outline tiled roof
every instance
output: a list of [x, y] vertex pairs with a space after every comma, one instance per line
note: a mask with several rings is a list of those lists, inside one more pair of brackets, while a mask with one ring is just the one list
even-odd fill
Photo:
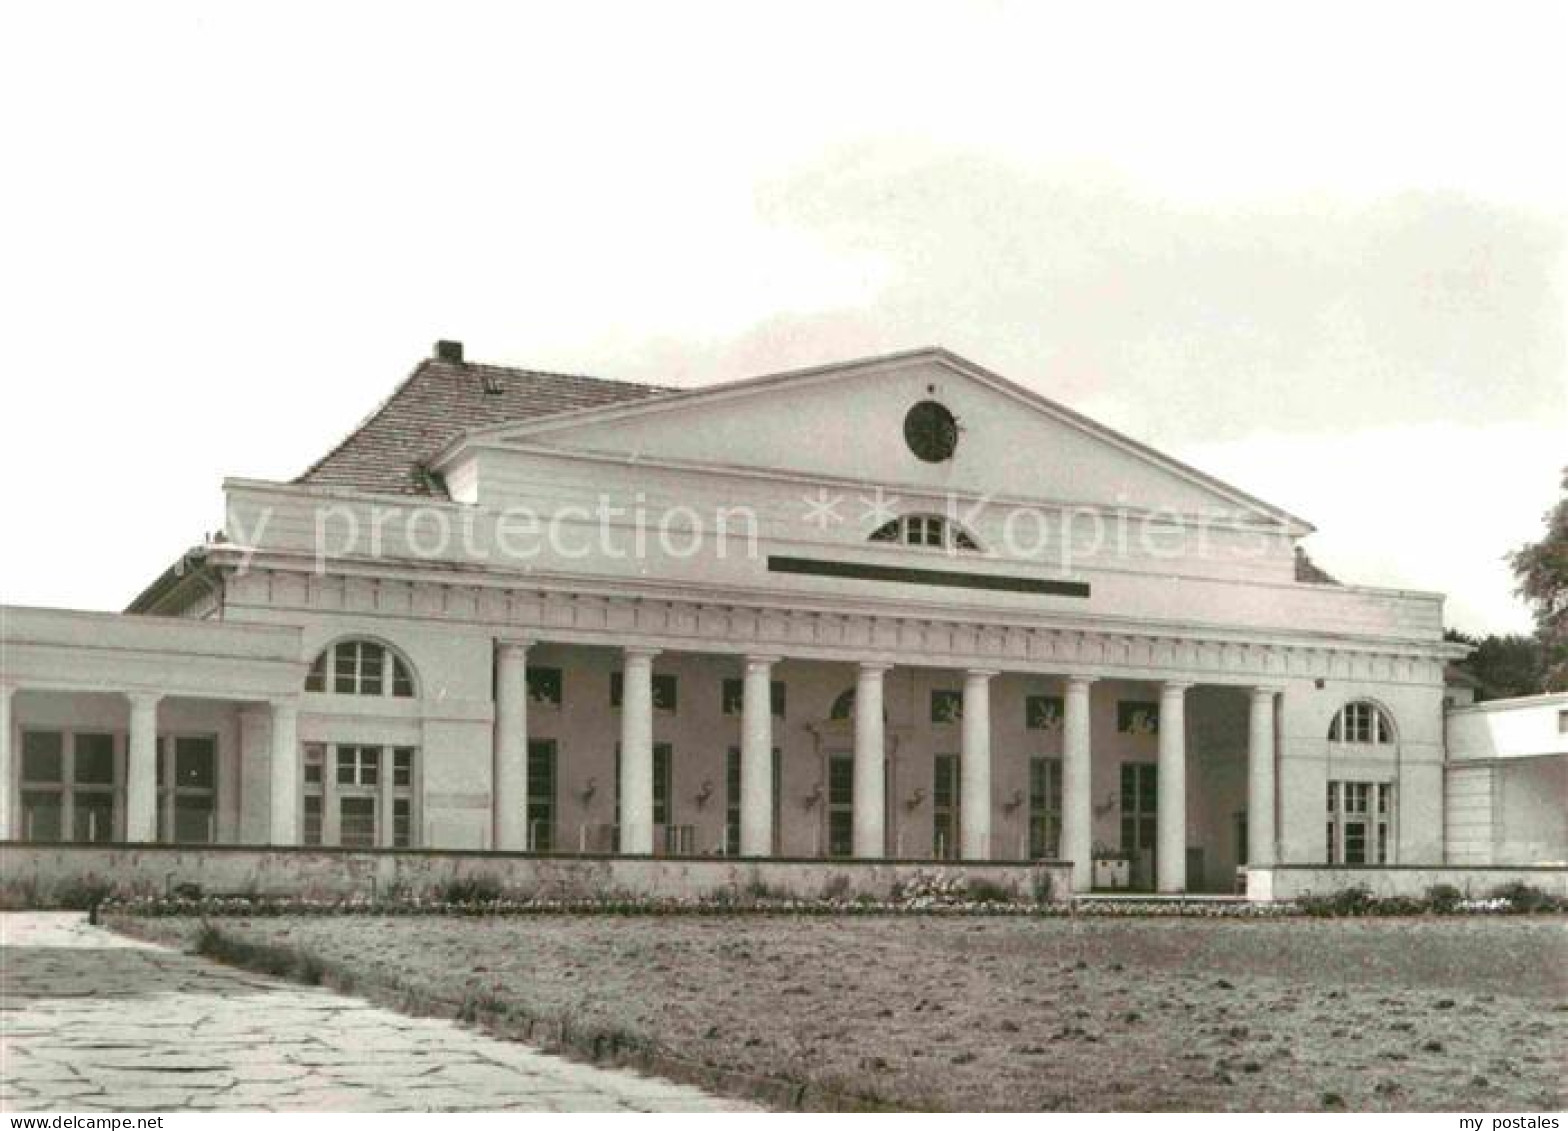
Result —
[[402, 384], [345, 439], [298, 477], [295, 483], [346, 488], [379, 494], [445, 496], [444, 484], [424, 470], [423, 462], [460, 434], [481, 427], [659, 395], [673, 390], [657, 386], [438, 359], [423, 360]]

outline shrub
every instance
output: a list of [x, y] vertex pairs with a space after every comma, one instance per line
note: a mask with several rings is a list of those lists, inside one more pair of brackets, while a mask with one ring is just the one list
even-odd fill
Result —
[[1425, 892], [1425, 900], [1431, 912], [1438, 914], [1450, 914], [1456, 912], [1465, 895], [1453, 884], [1439, 883], [1428, 887]]
[[1505, 900], [1509, 910], [1515, 913], [1525, 914], [1556, 910], [1568, 903], [1549, 894], [1539, 888], [1520, 881], [1513, 881], [1494, 888], [1491, 894], [1493, 898]]
[[1031, 879], [1031, 894], [1035, 905], [1048, 905], [1054, 903], [1056, 899], [1056, 895], [1052, 882], [1051, 873], [1043, 868], [1035, 871]]
[[1300, 909], [1304, 914], [1314, 917], [1337, 917], [1360, 916], [1374, 913], [1377, 902], [1366, 885], [1357, 885], [1324, 895], [1309, 894], [1302, 896], [1297, 902]]
[[74, 877], [61, 883], [53, 890], [51, 902], [57, 907], [73, 910], [86, 910], [110, 898], [114, 893], [114, 885], [110, 881], [91, 875], [83, 877]]
[[820, 898], [826, 901], [837, 901], [846, 899], [850, 893], [850, 881], [848, 875], [841, 872], [833, 875], [824, 883]]
[[1402, 915], [1419, 915], [1427, 913], [1431, 907], [1430, 902], [1423, 897], [1393, 895], [1370, 900], [1366, 914], [1393, 916]]
[[962, 873], [949, 873], [941, 870], [927, 871], [921, 868], [896, 886], [893, 893], [894, 900], [903, 904], [906, 909], [918, 909], [945, 906], [966, 902], [968, 898], [968, 880]]
[[440, 886], [439, 897], [442, 902], [454, 904], [481, 904], [498, 902], [503, 896], [503, 887], [499, 880], [492, 875], [482, 873], [474, 875], [453, 877]]
[[789, 892], [768, 883], [757, 876], [753, 876], [747, 883], [744, 890], [745, 895], [753, 901], [781, 900], [789, 898]]
[[992, 880], [981, 878], [973, 881], [969, 884], [967, 894], [970, 901], [983, 904], [1012, 903], [1015, 899], [1015, 893], [1007, 887]]
[[6, 911], [35, 909], [40, 906], [37, 883], [33, 878], [27, 877], [22, 879], [7, 882], [0, 886], [0, 910]]

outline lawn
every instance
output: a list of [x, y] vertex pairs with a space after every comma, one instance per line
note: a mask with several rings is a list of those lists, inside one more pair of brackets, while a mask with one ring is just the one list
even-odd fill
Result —
[[[1568, 923], [1558, 917], [1313, 920], [675, 917], [219, 919], [222, 931], [249, 942], [299, 948], [373, 996], [480, 1001], [499, 1015], [567, 1020], [577, 1036], [619, 1032], [657, 1054], [706, 1066], [719, 1081], [753, 1075], [813, 1085], [806, 1102], [851, 1102], [854, 1095], [914, 1108], [1014, 1110], [1561, 1110], [1568, 1102], [1562, 1071], [1568, 1050]], [[137, 932], [189, 940], [197, 926], [189, 920], [137, 920]]]

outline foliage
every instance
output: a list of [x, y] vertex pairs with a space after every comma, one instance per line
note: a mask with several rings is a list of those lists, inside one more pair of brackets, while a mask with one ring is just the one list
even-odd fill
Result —
[[1433, 913], [1448, 914], [1455, 911], [1464, 898], [1463, 892], [1452, 884], [1440, 883], [1427, 887], [1425, 894], [1426, 901]]
[[1543, 677], [1541, 690], [1552, 691], [1568, 690], [1568, 468], [1564, 468], [1562, 484], [1563, 496], [1543, 517], [1546, 529], [1539, 541], [1525, 545], [1509, 554], [1508, 558], [1518, 583], [1516, 593], [1532, 607], [1537, 627], [1537, 638], [1543, 653]]
[[833, 875], [825, 882], [822, 889], [821, 898], [828, 901], [848, 899], [851, 885], [848, 875], [841, 872]]
[[1430, 914], [1524, 914], [1560, 912], [1568, 910], [1568, 901], [1520, 881], [1515, 881], [1495, 888], [1488, 899], [1469, 899], [1454, 885], [1441, 883], [1430, 886], [1422, 897], [1406, 896], [1376, 896], [1363, 884], [1320, 895], [1311, 894], [1298, 898], [1297, 905], [1301, 913], [1313, 917], [1403, 916]]
[[1553, 911], [1562, 909], [1567, 901], [1556, 898], [1538, 888], [1520, 881], [1513, 881], [1496, 887], [1491, 894], [1494, 899], [1506, 901], [1509, 911], [1523, 914]]
[[981, 904], [1012, 903], [1016, 897], [1013, 890], [1002, 884], [982, 877], [969, 883], [968, 894], [970, 901]]
[[82, 877], [74, 877], [61, 883], [54, 889], [51, 902], [57, 907], [75, 910], [86, 910], [111, 898], [116, 886], [110, 881], [90, 874]]
[[1311, 894], [1302, 896], [1297, 902], [1304, 914], [1314, 917], [1345, 917], [1372, 914], [1376, 903], [1369, 889], [1364, 885], [1356, 885], [1323, 895]]
[[497, 878], [488, 874], [481, 874], [453, 877], [440, 887], [441, 901], [454, 904], [482, 904], [495, 903], [504, 896], [503, 886]]
[[1479, 699], [1507, 698], [1541, 693], [1544, 686], [1544, 659], [1541, 644], [1536, 638], [1524, 635], [1473, 637], [1450, 629], [1445, 635], [1446, 640], [1472, 645], [1474, 652], [1455, 666], [1475, 677], [1484, 685], [1478, 695]]

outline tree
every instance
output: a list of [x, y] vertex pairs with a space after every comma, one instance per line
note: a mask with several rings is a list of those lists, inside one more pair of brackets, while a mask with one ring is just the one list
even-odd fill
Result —
[[1541, 690], [1550, 691], [1568, 690], [1568, 468], [1564, 468], [1562, 482], [1563, 497], [1543, 517], [1547, 530], [1539, 541], [1523, 546], [1507, 556], [1518, 582], [1516, 593], [1531, 606], [1537, 626], [1536, 638], [1542, 650], [1543, 674]]
[[1472, 645], [1474, 651], [1456, 666], [1477, 679], [1482, 685], [1477, 694], [1478, 699], [1494, 699], [1538, 694], [1542, 688], [1542, 649], [1534, 637], [1522, 635], [1475, 637], [1450, 629], [1445, 632], [1445, 640]]

